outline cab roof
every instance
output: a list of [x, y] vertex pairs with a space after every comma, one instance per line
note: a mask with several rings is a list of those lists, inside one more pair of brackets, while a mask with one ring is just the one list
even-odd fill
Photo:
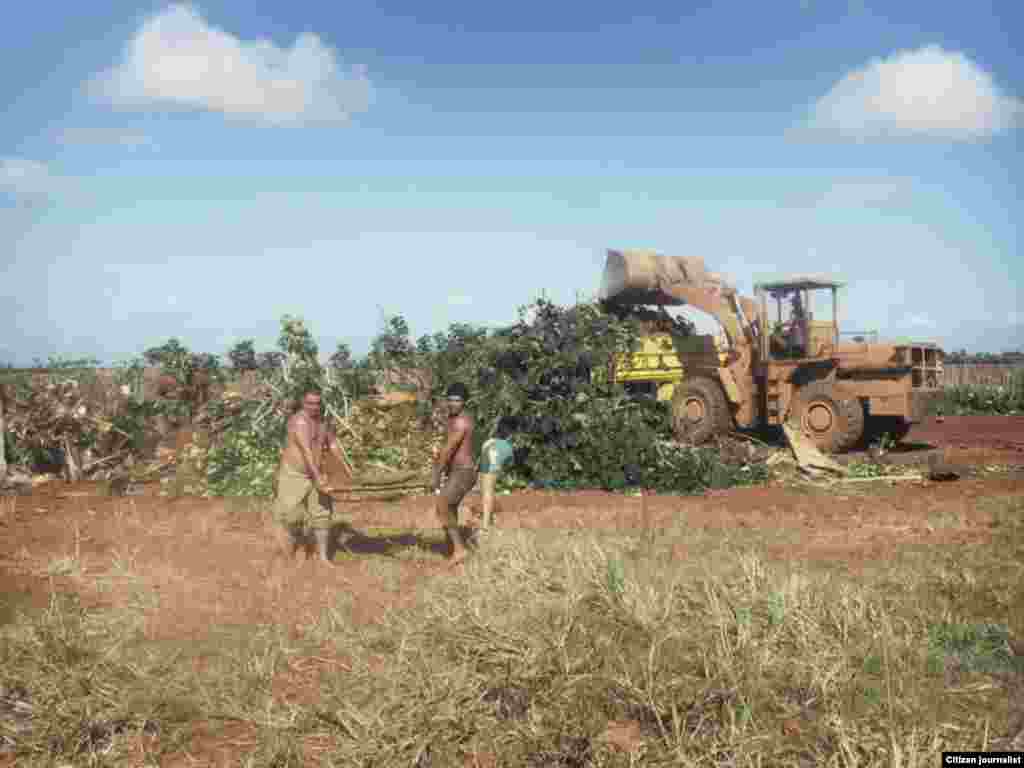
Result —
[[759, 280], [754, 285], [755, 290], [774, 291], [789, 289], [801, 289], [841, 288], [844, 283], [825, 276], [800, 274], [802, 275], [794, 275], [780, 276]]

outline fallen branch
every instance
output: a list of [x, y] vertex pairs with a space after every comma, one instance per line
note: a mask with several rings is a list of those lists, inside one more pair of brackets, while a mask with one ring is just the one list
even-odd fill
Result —
[[66, 436], [63, 441], [64, 460], [69, 482], [78, 482], [80, 479], [80, 470], [74, 457], [71, 444], [69, 439]]
[[125, 455], [126, 451], [122, 450], [100, 459], [95, 460], [86, 464], [81, 467], [81, 472], [84, 473], [93, 468], [107, 462]]

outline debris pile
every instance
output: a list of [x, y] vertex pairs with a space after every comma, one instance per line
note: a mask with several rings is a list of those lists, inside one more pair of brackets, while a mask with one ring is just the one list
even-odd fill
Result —
[[[268, 380], [247, 398], [230, 390], [209, 402], [197, 413], [190, 429], [179, 431], [174, 447], [160, 450], [157, 461], [146, 467], [150, 480], [155, 473], [161, 479], [163, 495], [218, 495], [225, 492], [217, 480], [232, 469], [231, 461], [244, 462], [237, 470], [257, 475], [249, 486], [241, 484], [234, 493], [252, 490], [257, 495], [270, 495], [284, 439], [284, 426], [297, 405]], [[412, 396], [397, 396], [393, 394], [351, 402], [346, 398], [334, 406], [325, 399], [325, 421], [336, 433], [346, 461], [341, 465], [331, 456], [325, 457], [325, 469], [337, 499], [351, 501], [366, 498], [386, 498], [423, 492], [432, 467], [434, 451], [439, 447], [438, 415]]]
[[375, 467], [379, 469], [402, 470], [430, 474], [434, 454], [441, 446], [444, 433], [444, 416], [437, 410], [432, 410], [427, 403], [410, 398], [401, 398], [384, 396], [357, 401], [352, 405], [348, 419], [338, 425], [339, 440], [345, 448], [354, 467]]
[[115, 424], [116, 419], [93, 403], [88, 402], [78, 381], [68, 378], [52, 380], [45, 384], [14, 395], [7, 417], [7, 427], [21, 451], [50, 456], [61, 465], [65, 479], [74, 482], [87, 478], [106, 479], [125, 467], [131, 467], [136, 458], [135, 437]]

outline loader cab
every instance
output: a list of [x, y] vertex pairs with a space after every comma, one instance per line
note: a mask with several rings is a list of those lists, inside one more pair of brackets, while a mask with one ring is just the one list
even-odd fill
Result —
[[758, 281], [754, 286], [760, 326], [760, 358], [765, 361], [777, 361], [819, 359], [832, 356], [838, 348], [839, 339], [838, 320], [838, 290], [843, 284], [824, 277], [800, 276], [781, 279]]

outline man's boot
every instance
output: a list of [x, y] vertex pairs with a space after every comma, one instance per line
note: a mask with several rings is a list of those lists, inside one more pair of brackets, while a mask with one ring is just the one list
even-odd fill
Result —
[[330, 550], [330, 530], [326, 528], [318, 528], [313, 531], [315, 537], [317, 553], [317, 556], [320, 562], [328, 563], [332, 562]]

